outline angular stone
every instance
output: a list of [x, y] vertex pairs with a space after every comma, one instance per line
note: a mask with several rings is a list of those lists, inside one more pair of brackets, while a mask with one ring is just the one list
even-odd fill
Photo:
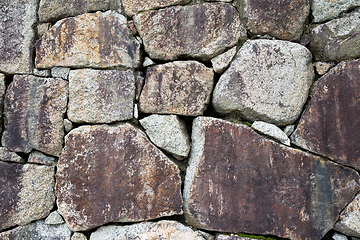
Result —
[[190, 141], [185, 122], [175, 115], [160, 115], [154, 114], [139, 121], [144, 128], [151, 141], [158, 147], [170, 153], [176, 158], [180, 160], [185, 158], [188, 156], [190, 149]]
[[0, 132], [2, 132], [3, 120], [4, 101], [5, 92], [6, 88], [5, 83], [5, 75], [4, 75], [0, 73]]
[[76, 68], [93, 67], [99, 68], [118, 67], [122, 67], [135, 68], [140, 66], [140, 43], [135, 39], [127, 25], [125, 17], [112, 11], [104, 12], [91, 13], [65, 19], [59, 21], [36, 42], [36, 57], [35, 64], [37, 68], [68, 67]]
[[69, 120], [76, 123], [81, 123], [85, 122], [90, 123], [109, 123], [117, 121], [127, 120], [133, 118], [133, 113], [135, 94], [135, 79], [132, 71], [104, 70], [99, 70], [81, 69], [79, 70], [71, 70], [69, 78], [69, 95], [68, 112], [67, 112]]
[[65, 132], [70, 132], [72, 130], [73, 126], [72, 122], [69, 120], [68, 119], [64, 119], [64, 126]]
[[68, 77], [70, 72], [70, 68], [56, 67], [55, 67], [51, 69], [51, 74], [53, 78], [61, 78], [67, 80], [68, 80]]
[[252, 238], [242, 237], [231, 234], [232, 235], [226, 235], [220, 234], [218, 235], [217, 235], [215, 240], [253, 240]]
[[289, 136], [293, 133], [295, 129], [295, 125], [287, 125], [284, 130], [284, 133], [288, 136]]
[[0, 6], [0, 71], [10, 74], [30, 74], [32, 71], [32, 65], [33, 63], [32, 58], [34, 35], [33, 24], [35, 24], [37, 17], [36, 11], [37, 7], [37, 0], [2, 0]]
[[337, 233], [334, 233], [332, 237], [332, 239], [337, 240], [348, 240], [347, 236]]
[[157, 222], [146, 222], [125, 226], [107, 226], [101, 227], [90, 235], [90, 240], [104, 240], [119, 239], [123, 240], [142, 239], [159, 239], [194, 240], [205, 240], [201, 236], [196, 233], [190, 228], [182, 224], [175, 221], [170, 221], [165, 220]]
[[254, 129], [277, 140], [278, 141], [288, 146], [290, 146], [290, 140], [286, 134], [281, 129], [276, 126], [275, 125], [260, 121], [256, 121], [250, 126]]
[[315, 63], [314, 64], [316, 71], [319, 75], [323, 75], [327, 72], [329, 72], [327, 71], [335, 65], [332, 63], [321, 62], [317, 62]]
[[52, 25], [50, 24], [52, 23], [41, 23], [43, 24], [39, 24], [37, 27], [37, 36], [40, 37], [48, 30], [50, 29]]
[[182, 214], [181, 180], [178, 167], [148, 140], [145, 134], [128, 124], [112, 126], [103, 125], [83, 126], [72, 130], [65, 138], [65, 147], [57, 165], [56, 186], [58, 210], [72, 231], [83, 231], [112, 221], [131, 222], [151, 219], [178, 214]]
[[351, 8], [355, 7], [360, 6], [360, 2], [357, 0], [330, 0], [332, 1], [326, 0], [312, 0], [311, 6], [312, 12], [312, 14], [314, 18], [313, 22], [322, 22], [326, 20], [332, 19], [337, 17], [340, 13], [345, 12]]
[[220, 55], [215, 57], [216, 58], [211, 59], [211, 61], [213, 68], [216, 73], [222, 73], [229, 65], [236, 53], [236, 47], [234, 47], [232, 48], [226, 52]]
[[143, 64], [143, 67], [148, 67], [156, 64], [150, 59], [151, 58], [145, 57]]
[[3, 147], [0, 147], [0, 159], [1, 161], [10, 162], [24, 163], [25, 161], [25, 159], [24, 159], [18, 155], [16, 153], [9, 150]]
[[360, 45], [358, 44], [360, 40], [360, 10], [358, 10], [341, 18], [332, 20], [323, 24], [318, 25], [311, 29], [310, 34], [311, 41], [309, 46], [314, 56], [317, 61], [322, 61], [329, 62], [334, 61], [339, 62], [343, 60], [353, 59], [360, 57]]
[[258, 35], [263, 35], [267, 34], [276, 38], [291, 41], [298, 41], [303, 33], [306, 21], [310, 11], [310, 0], [241, 0], [237, 0], [238, 9], [247, 29], [253, 34]]
[[339, 232], [340, 232], [349, 236], [360, 237], [360, 195], [358, 194], [350, 204], [344, 209], [340, 215], [339, 219], [334, 226], [334, 229]]
[[105, 10], [110, 10], [110, 0], [78, 0], [69, 1], [67, 0], [41, 0], [39, 5], [39, 9], [38, 13], [40, 22], [44, 22], [57, 20], [63, 18], [74, 16], [90, 12]]
[[146, 51], [152, 59], [173, 60], [183, 57], [194, 58], [199, 58], [205, 61], [209, 60], [230, 47], [236, 45], [239, 40], [246, 38], [246, 31], [240, 21], [238, 13], [235, 8], [226, 3], [207, 3], [187, 6], [179, 6], [145, 12], [134, 16], [134, 21], [138, 31], [143, 41]]
[[46, 165], [56, 165], [56, 159], [54, 157], [46, 156], [46, 155], [42, 153], [37, 151], [33, 151], [29, 156], [28, 161], [30, 163], [36, 163]]
[[175, 5], [183, 5], [191, 1], [189, 0], [121, 0], [123, 6], [127, 15], [132, 16], [140, 12], [148, 11], [148, 10], [161, 8], [170, 6]]
[[135, 99], [138, 101], [140, 97], [141, 93], [142, 90], [145, 82], [145, 78], [143, 76], [139, 75], [138, 75], [136, 79], [136, 94]]
[[27, 75], [15, 75], [14, 79], [8, 88], [5, 97], [5, 107], [4, 111], [5, 121], [5, 130], [2, 137], [2, 142], [3, 146], [14, 152], [20, 152], [29, 153], [33, 148], [50, 155], [59, 156], [61, 152], [62, 148], [64, 132], [63, 117], [66, 111], [66, 107], [68, 96], [68, 83], [62, 79], [43, 78]]
[[52, 211], [54, 212], [51, 212], [49, 216], [45, 219], [45, 223], [49, 225], [54, 225], [61, 224], [65, 222], [62, 217], [61, 217], [57, 211]]
[[86, 236], [82, 233], [76, 232], [75, 232], [71, 238], [71, 240], [87, 240]]
[[275, 40], [248, 40], [238, 52], [235, 59], [230, 66], [221, 77], [215, 88], [213, 95], [213, 105], [216, 111], [223, 115], [227, 115], [235, 113], [239, 114], [241, 117], [251, 121], [259, 120], [275, 124], [281, 126], [293, 123], [299, 116], [308, 96], [308, 92], [313, 80], [314, 74], [313, 66], [311, 62], [312, 58], [311, 52], [302, 45], [290, 42]]
[[52, 71], [48, 70], [35, 69], [34, 68], [33, 73], [35, 76], [46, 77], [51, 77], [51, 72]]
[[290, 137], [292, 143], [305, 149], [330, 158], [335, 161], [345, 165], [360, 169], [360, 119], [356, 116], [360, 116], [360, 80], [360, 60], [348, 62], [342, 62], [330, 70], [327, 74], [323, 76], [312, 86], [311, 99], [301, 118], [296, 130]]
[[268, 234], [295, 240], [306, 239], [310, 240], [321, 239], [332, 227], [337, 219], [340, 212], [351, 200], [360, 188], [360, 177], [356, 171], [299, 150], [290, 148], [262, 137], [247, 126], [242, 124], [235, 124], [214, 118], [198, 117], [193, 121], [192, 146], [185, 180], [184, 193], [184, 209], [187, 223], [198, 228], [221, 232], [245, 232], [264, 235]]
[[139, 110], [145, 113], [175, 114], [189, 116], [195, 116], [202, 115], [209, 103], [213, 86], [213, 79], [214, 75], [213, 70], [198, 62], [194, 61], [177, 61], [151, 67], [147, 69], [145, 83], [139, 101]]
[[54, 167], [46, 166], [41, 166], [30, 164], [20, 165], [22, 164], [6, 163], [0, 161], [0, 230], [17, 225], [23, 225], [29, 223], [34, 220], [40, 219], [46, 217], [50, 212], [55, 202], [54, 186], [55, 182], [54, 176], [55, 172]]

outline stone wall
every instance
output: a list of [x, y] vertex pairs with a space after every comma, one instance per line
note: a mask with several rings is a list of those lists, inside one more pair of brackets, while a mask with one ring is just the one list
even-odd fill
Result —
[[204, 2], [196, 0], [4, 0], [0, 3], [0, 105], [1, 111], [0, 184], [0, 239], [91, 239], [170, 239], [205, 240], [288, 239], [301, 240], [336, 239], [358, 239], [360, 235], [360, 106], [360, 2], [356, 0], [226, 0]]

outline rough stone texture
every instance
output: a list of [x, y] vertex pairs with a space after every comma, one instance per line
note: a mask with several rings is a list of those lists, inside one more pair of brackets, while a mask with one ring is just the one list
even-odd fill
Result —
[[205, 240], [201, 236], [196, 233], [190, 228], [183, 225], [175, 221], [168, 221], [164, 220], [157, 222], [145, 222], [137, 224], [126, 226], [108, 226], [102, 227], [97, 230], [90, 235], [90, 240], [108, 240], [115, 239], [128, 240], [137, 239], [148, 240], [157, 239], [180, 240]]
[[188, 135], [186, 126], [185, 122], [175, 115], [160, 115], [154, 114], [150, 116], [142, 119], [139, 121], [144, 128], [151, 141], [158, 147], [170, 153], [176, 158], [180, 160], [185, 158], [188, 156], [190, 149], [190, 140]]
[[276, 38], [290, 41], [299, 40], [303, 32], [306, 21], [310, 11], [310, 0], [236, 0], [241, 18], [243, 19], [247, 29], [253, 34], [258, 35], [263, 35], [267, 34]]
[[211, 59], [211, 61], [213, 68], [216, 73], [222, 73], [229, 65], [236, 53], [236, 47], [234, 47], [224, 53]]
[[347, 206], [341, 214], [339, 218], [339, 219], [334, 226], [335, 230], [343, 233], [350, 236], [360, 237], [360, 195], [357, 195], [355, 199]]
[[351, 8], [358, 6], [360, 6], [360, 2], [357, 0], [312, 0], [311, 6], [312, 12], [312, 14], [314, 18], [313, 22], [320, 22], [331, 19], [336, 18], [340, 13], [345, 12]]
[[231, 234], [230, 236], [228, 235], [218, 234], [220, 235], [217, 235], [215, 240], [252, 240], [254, 239], [243, 237], [238, 236]]
[[46, 156], [46, 155], [42, 153], [37, 151], [33, 151], [29, 156], [28, 162], [31, 163], [36, 163], [46, 165], [56, 165], [56, 159], [54, 157]]
[[48, 70], [34, 69], [33, 72], [34, 75], [42, 77], [51, 77], [51, 72], [52, 71]]
[[276, 40], [248, 40], [238, 52], [235, 59], [230, 66], [221, 77], [215, 88], [213, 95], [213, 105], [216, 111], [221, 114], [226, 115], [234, 113], [239, 113], [241, 117], [251, 121], [260, 120], [282, 126], [293, 123], [299, 116], [306, 101], [308, 95], [308, 91], [312, 83], [314, 75], [313, 67], [311, 62], [312, 56], [310, 51], [301, 45], [295, 43]]
[[75, 232], [71, 238], [71, 240], [87, 240], [86, 236], [82, 233]]
[[295, 129], [295, 125], [287, 125], [284, 130], [284, 133], [288, 136], [289, 136], [293, 133]]
[[173, 60], [186, 56], [192, 58], [199, 58], [205, 61], [209, 60], [228, 48], [233, 46], [241, 39], [246, 38], [246, 32], [239, 19], [238, 13], [235, 8], [226, 3], [207, 3], [198, 5], [184, 6], [179, 6], [158, 10], [149, 11], [139, 14], [134, 17], [134, 22], [143, 41], [146, 51], [152, 59]]
[[43, 23], [38, 25], [37, 26], [37, 36], [40, 37], [48, 30], [50, 29], [52, 25], [50, 24], [52, 23]]
[[152, 9], [156, 9], [174, 5], [182, 5], [187, 3], [191, 1], [189, 0], [121, 0], [122, 3], [124, 7], [125, 11], [127, 15], [132, 16], [140, 12], [147, 11]]
[[30, 164], [21, 165], [19, 164], [0, 162], [0, 230], [17, 225], [23, 225], [29, 223], [34, 220], [40, 219], [46, 217], [50, 212], [53, 207], [55, 201], [54, 188], [55, 181], [54, 176], [55, 167], [45, 166], [41, 166]]
[[156, 64], [150, 59], [151, 58], [145, 57], [143, 64], [143, 67], [148, 67]]
[[317, 62], [315, 63], [314, 64], [316, 71], [319, 75], [323, 75], [327, 72], [329, 72], [327, 71], [335, 65], [332, 63], [321, 62]]
[[246, 232], [264, 235], [269, 234], [296, 240], [305, 239], [309, 240], [321, 239], [332, 227], [342, 209], [349, 203], [360, 188], [360, 177], [356, 171], [299, 150], [293, 149], [264, 138], [257, 134], [250, 128], [243, 124], [236, 124], [213, 118], [199, 117], [193, 122], [192, 145], [188, 167], [185, 179], [184, 196], [184, 209], [188, 224], [199, 228], [222, 232]]
[[135, 99], [138, 101], [140, 97], [141, 93], [142, 90], [145, 82], [145, 78], [142, 76], [138, 75], [136, 79], [136, 94]]
[[130, 222], [139, 221], [177, 214], [182, 214], [182, 199], [180, 190], [181, 184], [178, 167], [148, 140], [145, 134], [136, 129], [129, 124], [110, 126], [105, 125], [83, 126], [73, 130], [65, 137], [65, 146], [57, 166], [56, 185], [58, 211], [64, 218], [72, 231], [82, 231], [113, 221]]
[[335, 161], [345, 165], [360, 169], [360, 119], [356, 116], [360, 116], [360, 103], [359, 99], [360, 93], [360, 60], [345, 62], [340, 63], [317, 81], [312, 88], [311, 99], [301, 118], [297, 128], [291, 136], [292, 143], [306, 149], [316, 153], [330, 158]]
[[71, 121], [67, 119], [64, 119], [64, 126], [65, 132], [69, 132], [73, 129], [73, 125]]
[[309, 46], [317, 61], [322, 61], [329, 62], [334, 61], [339, 62], [343, 60], [346, 60], [360, 57], [360, 10], [359, 10], [341, 18], [332, 20], [332, 21], [324, 23], [314, 27], [310, 32], [310, 36], [311, 40]]
[[57, 211], [52, 211], [54, 212], [51, 212], [49, 216], [45, 219], [45, 223], [49, 225], [54, 225], [61, 224], [65, 222], [62, 217], [61, 217]]
[[2, 0], [0, 6], [0, 71], [10, 74], [28, 74], [32, 72], [32, 52], [34, 37], [33, 23], [35, 24], [37, 18], [36, 14], [37, 0]]
[[281, 129], [276, 126], [275, 125], [260, 121], [255, 121], [252, 125], [251, 127], [256, 130], [275, 139], [284, 144], [288, 146], [290, 146], [290, 140], [286, 134]]
[[135, 94], [135, 79], [132, 71], [100, 70], [81, 69], [79, 70], [71, 70], [69, 78], [69, 90], [68, 117], [70, 121], [77, 123], [87, 122], [88, 123], [110, 123], [110, 122], [126, 120], [133, 118], [133, 113]]
[[70, 68], [55, 67], [51, 69], [51, 74], [53, 78], [61, 78], [67, 80], [68, 80], [68, 77], [70, 72]]
[[36, 42], [36, 58], [35, 63], [37, 68], [68, 67], [76, 68], [89, 67], [103, 68], [120, 66], [121, 67], [137, 68], [140, 64], [140, 43], [135, 39], [126, 23], [126, 18], [120, 14], [110, 11], [104, 12], [91, 13], [65, 19], [59, 21]]
[[145, 113], [151, 113], [174, 114], [189, 116], [195, 116], [202, 115], [206, 108], [210, 100], [211, 94], [213, 87], [213, 79], [214, 75], [213, 70], [198, 62], [194, 61], [177, 61], [151, 67], [147, 69], [145, 83], [139, 101], [139, 110]]
[[3, 147], [0, 147], [0, 159], [1, 161], [10, 162], [24, 163], [25, 161], [25, 159], [24, 159], [18, 155], [14, 152], [10, 151], [7, 149]]
[[71, 234], [70, 230], [66, 224], [56, 225], [49, 225], [45, 224], [43, 220], [41, 220], [24, 226], [20, 226], [14, 229], [4, 232], [0, 233], [0, 239], [5, 240], [22, 240], [26, 239], [33, 240], [43, 240], [47, 239], [56, 240], [70, 240]]
[[332, 239], [337, 240], [348, 240], [347, 236], [337, 233], [334, 233], [332, 237]]
[[0, 73], [0, 132], [2, 132], [3, 120], [3, 115], [4, 103], [5, 89], [6, 91], [5, 80], [5, 75], [4, 75]]
[[44, 78], [28, 75], [15, 75], [14, 79], [8, 88], [6, 93], [4, 114], [5, 118], [5, 130], [2, 137], [2, 142], [3, 146], [14, 152], [20, 152], [29, 153], [33, 148], [50, 155], [60, 156], [62, 148], [64, 132], [63, 121], [63, 116], [66, 110], [66, 106], [68, 97], [68, 83], [60, 79]]

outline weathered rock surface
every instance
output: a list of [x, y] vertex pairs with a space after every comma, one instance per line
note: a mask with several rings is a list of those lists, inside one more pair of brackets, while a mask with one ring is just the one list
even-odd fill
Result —
[[14, 152], [20, 152], [29, 153], [33, 148], [50, 155], [59, 156], [61, 152], [62, 148], [64, 132], [63, 121], [63, 115], [65, 114], [68, 95], [68, 84], [65, 80], [48, 78], [44, 78], [28, 75], [15, 75], [14, 79], [8, 88], [5, 97], [5, 106], [4, 110], [5, 122], [5, 130], [2, 137], [2, 142], [3, 146]]
[[192, 58], [199, 58], [205, 61], [209, 60], [226, 49], [235, 45], [241, 39], [246, 39], [246, 30], [241, 24], [237, 10], [227, 3], [206, 3], [197, 5], [185, 6], [179, 6], [145, 12], [134, 16], [134, 22], [143, 41], [145, 50], [152, 59], [173, 60], [186, 56]]
[[0, 73], [0, 132], [2, 132], [3, 120], [3, 115], [4, 103], [5, 89], [6, 91], [5, 80], [5, 75], [4, 75]]
[[333, 63], [319, 62], [315, 62], [314, 65], [315, 68], [317, 73], [320, 75], [324, 75], [330, 68], [334, 67], [334, 64]]
[[311, 99], [301, 118], [297, 128], [291, 136], [292, 143], [306, 149], [316, 153], [330, 158], [335, 161], [345, 165], [360, 169], [360, 119], [355, 116], [360, 116], [360, 103], [359, 99], [360, 93], [360, 60], [340, 63], [317, 81], [312, 88]]
[[349, 203], [360, 188], [360, 177], [356, 171], [299, 150], [293, 149], [264, 138], [254, 132], [251, 128], [242, 124], [238, 125], [214, 118], [199, 117], [193, 122], [192, 145], [185, 181], [184, 194], [184, 209], [188, 224], [199, 228], [223, 232], [246, 232], [265, 235], [269, 234], [292, 239], [321, 239], [332, 227], [342, 209]]
[[110, 122], [126, 120], [133, 118], [133, 114], [135, 94], [135, 79], [132, 71], [102, 70], [78, 69], [80, 70], [71, 70], [69, 78], [69, 92], [68, 117], [72, 122], [79, 123], [85, 122], [90, 123], [110, 123]]
[[260, 120], [282, 126], [293, 123], [299, 116], [306, 101], [308, 95], [308, 91], [312, 83], [314, 75], [314, 71], [311, 61], [312, 57], [311, 52], [301, 45], [295, 43], [276, 40], [248, 40], [238, 52], [235, 59], [230, 66], [221, 77], [214, 90], [213, 97], [213, 105], [216, 111], [221, 114], [226, 115], [233, 113], [239, 113], [241, 117], [251, 121]]
[[332, 21], [321, 24], [311, 29], [310, 34], [311, 41], [309, 46], [317, 61], [322, 61], [329, 62], [334, 61], [339, 62], [343, 60], [353, 59], [360, 57], [360, 45], [358, 44], [360, 40], [360, 10], [359, 10], [341, 18], [332, 20]]
[[145, 83], [139, 101], [139, 110], [145, 113], [151, 113], [174, 114], [189, 116], [195, 116], [202, 115], [206, 108], [210, 100], [211, 94], [213, 87], [213, 79], [214, 75], [213, 70], [198, 62], [194, 61], [177, 61], [151, 67], [147, 69]]
[[129, 124], [110, 126], [105, 125], [83, 126], [73, 130], [65, 137], [65, 147], [57, 165], [56, 186], [58, 211], [64, 218], [70, 228], [74, 231], [83, 231], [112, 221], [131, 222], [151, 219], [178, 214], [182, 214], [181, 182], [178, 167], [148, 140], [145, 134], [136, 129]]
[[342, 234], [336, 233], [334, 233], [332, 237], [332, 239], [337, 240], [348, 240], [348, 237]]
[[51, 77], [51, 71], [46, 69], [45, 70], [41, 69], [36, 69], [36, 67], [33, 71], [33, 73], [35, 76], [46, 77]]
[[150, 139], [155, 145], [171, 154], [176, 158], [180, 160], [185, 158], [188, 156], [190, 149], [190, 141], [185, 122], [175, 115], [160, 115], [154, 114], [150, 116], [142, 119], [140, 121]]
[[101, 240], [120, 239], [124, 240], [139, 239], [147, 240], [156, 239], [183, 240], [205, 240], [201, 236], [196, 233], [190, 228], [183, 225], [175, 221], [168, 221], [165, 220], [157, 222], [145, 222], [137, 224], [126, 226], [105, 226], [100, 228], [90, 235], [90, 240]]
[[29, 164], [23, 165], [19, 164], [0, 162], [0, 230], [17, 225], [23, 225], [29, 223], [34, 220], [40, 219], [46, 217], [50, 212], [53, 207], [55, 201], [54, 186], [55, 182], [54, 175], [55, 167], [45, 166], [41, 166]]
[[216, 73], [222, 73], [229, 65], [236, 53], [236, 47], [234, 47], [224, 53], [211, 59], [211, 61], [213, 68]]
[[53, 78], [61, 78], [67, 80], [68, 80], [68, 77], [70, 72], [70, 68], [56, 67], [55, 67], [51, 69], [51, 74]]
[[86, 236], [82, 233], [76, 232], [75, 232], [71, 238], [71, 240], [87, 240]]
[[256, 121], [250, 126], [254, 129], [277, 140], [278, 141], [288, 146], [290, 146], [290, 140], [286, 134], [281, 129], [276, 126], [275, 125], [260, 121]]
[[65, 222], [62, 217], [61, 217], [57, 211], [53, 211], [53, 213], [52, 211], [46, 219], [45, 218], [45, 223], [49, 225], [54, 225], [61, 224]]
[[89, 67], [104, 68], [121, 66], [119, 67], [137, 68], [140, 64], [140, 43], [135, 39], [126, 23], [126, 18], [122, 15], [111, 11], [103, 12], [91, 13], [65, 19], [59, 21], [36, 42], [36, 58], [35, 63], [37, 68], [68, 67], [78, 68]]
[[290, 41], [299, 40], [303, 32], [306, 21], [310, 11], [310, 0], [240, 0], [236, 0], [241, 17], [244, 21], [247, 29], [253, 34], [258, 35], [263, 35], [267, 34], [276, 38]]
[[18, 155], [14, 152], [11, 151], [6, 148], [2, 147], [0, 147], [0, 159], [1, 161], [10, 162], [24, 163], [25, 161], [25, 159], [24, 159]]
[[311, 6], [312, 12], [312, 14], [314, 18], [314, 22], [320, 22], [331, 19], [336, 18], [339, 14], [357, 6], [360, 6], [360, 2], [357, 0], [330, 0], [332, 1], [326, 0], [312, 0]]
[[245, 237], [242, 237], [234, 235], [233, 234], [229, 236], [230, 235], [226, 235], [221, 234], [217, 235], [215, 240], [253, 240], [253, 239]]
[[29, 163], [36, 163], [46, 165], [56, 165], [56, 159], [54, 157], [48, 156], [42, 153], [37, 151], [34, 151], [30, 153], [28, 160]]
[[42, 24], [38, 24], [37, 27], [37, 36], [40, 37], [48, 30], [51, 28], [52, 24], [50, 23], [40, 23]]
[[153, 60], [148, 57], [145, 57], [143, 64], [143, 67], [148, 67], [154, 65], [156, 64], [152, 61]]
[[34, 25], [37, 18], [36, 14], [37, 4], [37, 0], [2, 0], [0, 6], [0, 71], [10, 74], [30, 74], [32, 71], [32, 52], [34, 37], [33, 23]]
[[182, 5], [187, 3], [191, 1], [189, 0], [123, 0], [121, 1], [127, 15], [132, 16], [140, 12], [149, 10], [161, 8], [174, 5]]
[[357, 195], [355, 199], [347, 206], [341, 214], [339, 218], [339, 219], [334, 226], [334, 229], [347, 235], [350, 236], [360, 237], [360, 195]]
[[64, 126], [65, 132], [69, 132], [70, 131], [73, 129], [73, 125], [71, 121], [67, 119], [64, 119]]

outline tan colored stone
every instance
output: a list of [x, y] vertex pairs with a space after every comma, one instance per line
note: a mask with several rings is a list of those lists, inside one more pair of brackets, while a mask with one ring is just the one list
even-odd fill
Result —
[[189, 0], [121, 0], [122, 3], [125, 9], [126, 14], [130, 16], [132, 16], [140, 12], [146, 11], [154, 9], [157, 9], [174, 5], [183, 5], [191, 1]]
[[44, 23], [37, 25], [37, 33], [38, 37], [41, 37], [44, 33], [50, 29], [52, 25], [50, 24], [52, 23]]
[[335, 65], [333, 63], [319, 62], [315, 62], [314, 64], [316, 71], [319, 75], [323, 75], [327, 72], [329, 72], [327, 71]]

